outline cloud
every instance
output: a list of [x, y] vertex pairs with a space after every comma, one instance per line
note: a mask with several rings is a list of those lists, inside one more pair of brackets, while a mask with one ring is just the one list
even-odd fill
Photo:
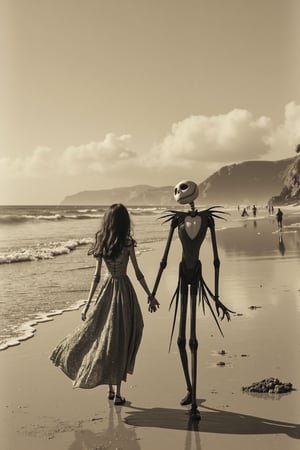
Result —
[[9, 175], [13, 178], [24, 177], [35, 177], [44, 176], [45, 174], [50, 172], [54, 169], [55, 163], [53, 159], [53, 153], [51, 149], [47, 147], [42, 147], [40, 146], [35, 149], [31, 155], [23, 157], [17, 157], [13, 159], [6, 157], [0, 159], [0, 173], [2, 177]]
[[[300, 105], [290, 101], [285, 108], [284, 121], [276, 128], [269, 117], [254, 117], [252, 113], [243, 109], [235, 109], [225, 114], [210, 116], [199, 115], [189, 117], [172, 125], [170, 133], [159, 143], [146, 152], [137, 154], [132, 148], [132, 138], [130, 134], [117, 135], [113, 133], [107, 133], [103, 140], [77, 146], [69, 146], [60, 153], [47, 147], [38, 147], [30, 155], [15, 158], [5, 157], [0, 160], [0, 176], [3, 180], [7, 179], [40, 178], [51, 180], [77, 176], [77, 184], [79, 175], [82, 184], [86, 185], [87, 181], [96, 180], [99, 173], [103, 184], [119, 183], [133, 184], [137, 182], [156, 183], [167, 183], [172, 177], [191, 176], [203, 179], [225, 164], [252, 159], [263, 159], [276, 160], [295, 156], [295, 150], [300, 141]], [[156, 179], [152, 178], [154, 169]]]
[[263, 116], [255, 119], [252, 114], [248, 111], [240, 109], [236, 109], [226, 114], [211, 116], [192, 116], [172, 125], [171, 134], [168, 134], [161, 143], [152, 148], [150, 155], [150, 159], [155, 160], [161, 164], [184, 165], [192, 165], [196, 162], [211, 163], [223, 163], [236, 162], [248, 159], [258, 159], [270, 151], [270, 147], [268, 141], [272, 127], [271, 119]]
[[103, 141], [86, 144], [78, 146], [70, 146], [63, 151], [60, 155], [53, 150], [47, 147], [38, 147], [29, 156], [12, 158], [6, 157], [0, 159], [0, 174], [4, 177], [9, 175], [11, 178], [30, 177], [36, 178], [57, 175], [77, 175], [81, 173], [99, 173], [110, 170], [115, 170], [122, 166], [127, 167], [128, 161], [136, 158], [136, 153], [130, 149], [131, 137], [129, 134], [117, 136], [113, 133], [108, 133], [105, 137]]
[[272, 150], [272, 159], [279, 159], [283, 157], [294, 156], [297, 145], [300, 144], [300, 105], [298, 105], [294, 102], [290, 102], [285, 106], [284, 123], [282, 124], [269, 136], [268, 143]]
[[78, 174], [83, 170], [87, 170], [93, 172], [102, 172], [104, 171], [125, 163], [129, 160], [136, 158], [136, 153], [130, 149], [131, 137], [129, 134], [117, 136], [113, 133], [108, 133], [102, 142], [92, 142], [86, 145], [75, 146], [71, 146], [65, 149], [61, 158], [61, 162], [69, 174], [74, 175]]

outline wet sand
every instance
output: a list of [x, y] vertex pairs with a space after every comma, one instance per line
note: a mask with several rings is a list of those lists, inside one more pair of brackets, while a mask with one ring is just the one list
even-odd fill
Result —
[[[1, 415], [0, 446], [1, 450], [70, 450], [93, 449], [154, 450], [175, 449], [179, 450], [252, 449], [292, 450], [300, 447], [300, 396], [299, 373], [300, 327], [299, 231], [287, 227], [280, 239], [273, 219], [257, 217], [256, 223], [250, 218], [242, 222], [238, 228], [228, 228], [217, 233], [221, 263], [220, 278], [220, 292], [222, 301], [235, 312], [230, 323], [222, 322], [224, 339], [220, 334], [209, 312], [204, 315], [199, 307], [197, 320], [198, 350], [198, 378], [197, 397], [202, 419], [198, 424], [189, 420], [189, 408], [179, 406], [180, 399], [185, 395], [185, 385], [176, 344], [176, 329], [170, 354], [168, 350], [173, 314], [167, 310], [176, 285], [179, 259], [181, 251], [179, 242], [175, 239], [171, 247], [168, 263], [162, 278], [157, 295], [162, 307], [154, 314], [148, 314], [145, 295], [132, 276], [141, 303], [145, 324], [143, 340], [138, 355], [134, 373], [123, 387], [123, 394], [128, 401], [124, 407], [115, 407], [106, 397], [106, 386], [90, 390], [73, 389], [71, 381], [49, 361], [48, 356], [56, 344], [80, 322], [80, 311], [66, 313], [45, 324], [40, 324], [34, 338], [0, 353], [1, 375]], [[255, 394], [243, 392], [241, 387], [268, 377], [276, 377], [283, 381], [293, 383], [295, 390], [286, 394]], [[153, 285], [165, 243], [156, 243], [152, 252], [141, 255], [140, 263], [149, 284]], [[206, 281], [211, 285], [214, 272], [209, 238], [202, 249], [202, 259]]]

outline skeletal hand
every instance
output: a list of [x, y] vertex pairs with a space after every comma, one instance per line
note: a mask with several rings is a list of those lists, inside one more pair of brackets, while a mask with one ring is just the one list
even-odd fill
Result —
[[215, 300], [216, 306], [216, 307], [218, 318], [220, 315], [220, 308], [222, 312], [221, 322], [225, 316], [229, 322], [231, 320], [230, 315], [230, 313], [233, 313], [233, 311], [229, 310], [218, 298], [217, 296]]
[[154, 312], [158, 309], [160, 305], [159, 303], [154, 296], [150, 295], [148, 298], [148, 310], [150, 313]]

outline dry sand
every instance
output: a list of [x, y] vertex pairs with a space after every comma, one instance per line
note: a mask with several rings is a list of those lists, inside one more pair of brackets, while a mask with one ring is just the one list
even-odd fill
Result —
[[[176, 239], [172, 244], [168, 264], [159, 287], [157, 296], [161, 304], [159, 311], [152, 315], [147, 312], [146, 299], [137, 282], [134, 282], [141, 302], [145, 323], [143, 341], [138, 354], [135, 371], [123, 387], [123, 393], [128, 401], [124, 407], [115, 407], [107, 400], [105, 385], [91, 390], [73, 389], [71, 381], [49, 361], [48, 356], [56, 344], [80, 322], [80, 311], [66, 313], [45, 324], [39, 324], [35, 338], [0, 353], [1, 371], [1, 426], [0, 449], [5, 450], [80, 450], [84, 449], [173, 450], [258, 449], [287, 450], [300, 449], [300, 404], [299, 373], [300, 327], [299, 234], [283, 234], [286, 248], [284, 256], [280, 250], [278, 235], [274, 234], [274, 222], [267, 220], [245, 221], [243, 226], [218, 233], [221, 263], [221, 294], [223, 302], [237, 312], [230, 323], [221, 323], [225, 338], [221, 337], [208, 311], [204, 317], [198, 308], [198, 380], [197, 397], [202, 419], [198, 424], [189, 420], [188, 407], [181, 407], [178, 402], [185, 394], [185, 385], [176, 344], [176, 333], [170, 354], [168, 349], [173, 313], [168, 311], [169, 302], [176, 285], [180, 247]], [[288, 394], [250, 394], [242, 391], [242, 386], [269, 377], [277, 377], [282, 381], [291, 381], [296, 389]], [[140, 263], [149, 284], [153, 284], [164, 247], [164, 243], [154, 244], [154, 251], [141, 255]], [[212, 264], [209, 238], [203, 248], [202, 259], [208, 283], [212, 280]]]

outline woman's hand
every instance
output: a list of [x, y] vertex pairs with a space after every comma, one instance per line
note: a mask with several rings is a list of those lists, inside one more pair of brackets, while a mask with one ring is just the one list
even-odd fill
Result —
[[82, 311], [81, 314], [81, 318], [84, 322], [86, 319], [86, 315], [88, 310], [88, 306], [86, 305]]
[[160, 305], [156, 298], [152, 295], [151, 295], [149, 296], [148, 297], [148, 310], [150, 313], [154, 312], [158, 309]]

